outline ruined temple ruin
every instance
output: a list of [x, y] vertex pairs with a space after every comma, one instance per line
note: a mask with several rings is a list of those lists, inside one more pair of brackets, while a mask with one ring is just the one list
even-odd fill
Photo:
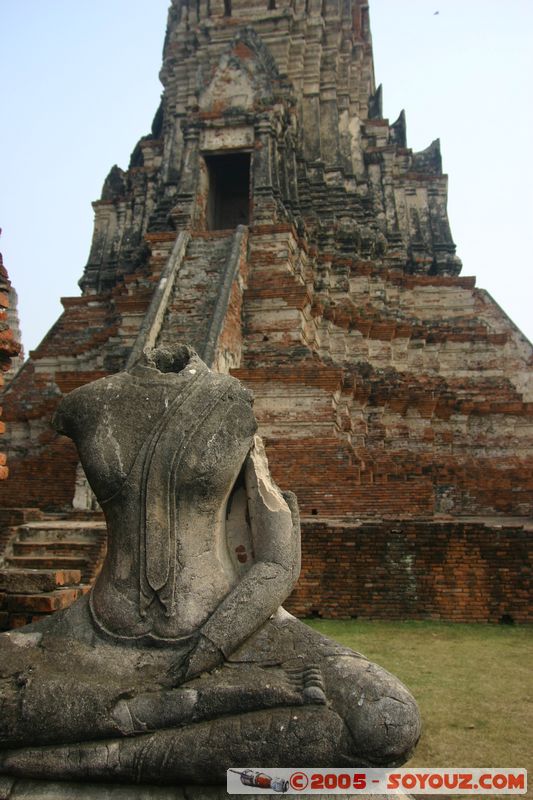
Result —
[[114, 165], [95, 204], [94, 238], [80, 284], [82, 296], [63, 298], [64, 312], [4, 393], [4, 417], [8, 424], [10, 479], [2, 485], [3, 567], [0, 589], [1, 624], [17, 625], [71, 603], [92, 581], [105, 551], [105, 527], [80, 468], [72, 442], [52, 431], [50, 419], [62, 397], [74, 388], [132, 365], [146, 346], [188, 342], [212, 368], [237, 376], [255, 394], [255, 408], [275, 481], [296, 492], [302, 517], [303, 574], [286, 607], [298, 614], [350, 617], [431, 618], [464, 621], [524, 621], [531, 618], [530, 559], [532, 489], [532, 346], [489, 295], [461, 272], [447, 218], [447, 175], [443, 175], [438, 139], [420, 153], [408, 148], [404, 113], [393, 123], [382, 116], [381, 91], [375, 86], [368, 6], [365, 0], [172, 0], [161, 70], [163, 95], [150, 132], [135, 145], [127, 171]]
[[[20, 365], [22, 348], [19, 343], [20, 333], [16, 303], [17, 295], [10, 282], [7, 271], [3, 263], [3, 258], [0, 252], [0, 390], [11, 378]], [[6, 453], [0, 452], [0, 480], [7, 479], [9, 472], [6, 462]], [[0, 421], [0, 434], [5, 433], [5, 424]], [[0, 553], [2, 548], [2, 534], [0, 530]]]

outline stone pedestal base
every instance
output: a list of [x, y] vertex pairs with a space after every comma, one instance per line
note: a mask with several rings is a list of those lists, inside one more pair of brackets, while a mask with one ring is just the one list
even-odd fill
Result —
[[[129, 785], [98, 783], [84, 783], [41, 781], [18, 779], [0, 776], [0, 800], [258, 800], [266, 798], [284, 797], [284, 795], [257, 794], [251, 795], [229, 795], [223, 786], [193, 785], [178, 787], [167, 787], [144, 785]], [[359, 794], [355, 795], [342, 795], [343, 800], [411, 800], [407, 795], [376, 795]], [[296, 795], [300, 798], [312, 800], [332, 800], [333, 795]]]

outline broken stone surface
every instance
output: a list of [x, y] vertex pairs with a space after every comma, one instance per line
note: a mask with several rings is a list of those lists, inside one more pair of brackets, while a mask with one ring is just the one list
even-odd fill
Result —
[[212, 372], [188, 346], [152, 349], [128, 371], [82, 386], [63, 400], [54, 419], [55, 428], [74, 439], [88, 480], [106, 516], [109, 544], [104, 566], [91, 592], [67, 609], [27, 627], [0, 635], [0, 774], [26, 779], [116, 782], [126, 784], [225, 784], [227, 768], [235, 765], [316, 766], [369, 766], [402, 764], [413, 749], [421, 732], [417, 706], [408, 691], [397, 679], [362, 656], [317, 634], [280, 607], [297, 581], [300, 565], [299, 521], [295, 496], [281, 493], [271, 479], [262, 443], [257, 436], [251, 394], [234, 378]]

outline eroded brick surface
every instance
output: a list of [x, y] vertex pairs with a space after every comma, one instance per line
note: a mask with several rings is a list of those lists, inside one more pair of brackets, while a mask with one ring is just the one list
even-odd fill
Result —
[[[4, 385], [7, 376], [12, 377], [14, 369], [18, 367], [22, 348], [18, 341], [17, 336], [20, 332], [18, 326], [18, 317], [16, 307], [16, 294], [12, 288], [3, 261], [2, 255], [0, 252], [0, 391]], [[0, 480], [7, 478], [9, 473], [6, 454], [0, 451]], [[0, 435], [5, 432], [5, 423], [0, 420]], [[3, 414], [0, 406], [0, 416]]]
[[430, 619], [463, 622], [531, 622], [531, 522], [524, 520], [509, 521], [481, 520], [476, 521], [426, 520], [422, 521], [404, 520], [354, 523], [349, 521], [315, 521], [303, 519], [303, 575], [286, 606], [292, 613], [305, 616], [322, 616], [327, 618]]

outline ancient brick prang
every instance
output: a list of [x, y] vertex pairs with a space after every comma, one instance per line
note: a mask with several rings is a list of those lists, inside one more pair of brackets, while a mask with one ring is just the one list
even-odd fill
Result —
[[[64, 313], [4, 394], [5, 419], [9, 422], [11, 478], [1, 498], [5, 507], [33, 506], [55, 512], [69, 508], [81, 475], [72, 445], [52, 432], [48, 421], [62, 396], [75, 387], [133, 364], [145, 347], [188, 339], [213, 368], [230, 371], [254, 391], [257, 416], [276, 481], [296, 492], [303, 515], [313, 521], [303, 528], [306, 571], [341, 537], [344, 559], [360, 558], [341, 530], [356, 529], [359, 542], [401, 542], [394, 530], [408, 531], [419, 551], [416, 595], [410, 595], [410, 550], [397, 546], [398, 591], [383, 602], [377, 592], [355, 593], [336, 583], [342, 615], [458, 617], [447, 598], [455, 591], [450, 581], [436, 582], [433, 594], [421, 582], [423, 568], [433, 575], [442, 557], [460, 541], [477, 540], [488, 575], [498, 566], [498, 599], [492, 584], [449, 564], [475, 592], [466, 591], [460, 619], [528, 618], [525, 595], [515, 609], [511, 586], [522, 586], [520, 567], [510, 544], [495, 551], [491, 543], [515, 535], [525, 548], [532, 532], [520, 522], [533, 508], [532, 346], [473, 277], [462, 277], [447, 217], [447, 176], [443, 174], [438, 139], [418, 154], [407, 147], [405, 113], [392, 123], [382, 116], [381, 89], [375, 85], [367, 2], [276, 0], [276, 9], [264, 0], [213, 0], [194, 4], [172, 0], [161, 72], [164, 93], [150, 133], [136, 145], [127, 171], [113, 166], [96, 204], [93, 243], [81, 281], [82, 297], [64, 299]], [[313, 606], [305, 572], [294, 609], [337, 614], [320, 583], [321, 599]]]
[[[18, 358], [23, 348], [16, 339], [13, 329], [10, 324], [9, 309], [12, 290], [7, 271], [4, 266], [1, 252], [0, 254], [0, 390], [4, 383], [4, 376], [12, 367], [13, 359]], [[8, 469], [6, 465], [6, 454], [0, 451], [0, 479], [5, 479], [8, 475]], [[12, 320], [17, 323], [16, 309], [12, 309]], [[0, 421], [0, 433], [5, 433], [4, 423]], [[19, 334], [18, 325], [16, 329]]]

